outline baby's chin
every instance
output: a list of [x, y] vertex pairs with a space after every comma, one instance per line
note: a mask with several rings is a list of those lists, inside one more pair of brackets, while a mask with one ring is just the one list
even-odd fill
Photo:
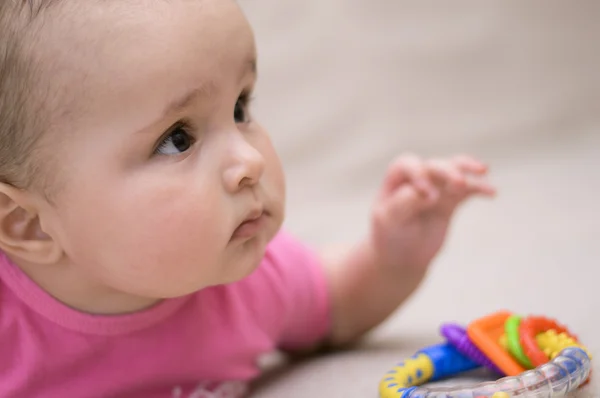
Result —
[[268, 243], [273, 238], [269, 235], [256, 240], [247, 242], [248, 249], [246, 253], [232, 261], [232, 263], [227, 265], [227, 271], [224, 276], [225, 276], [224, 284], [237, 282], [249, 276], [260, 267], [264, 257]]
[[227, 254], [220, 264], [214, 265], [217, 269], [212, 280], [206, 280], [198, 281], [197, 286], [194, 288], [179, 292], [178, 296], [182, 296], [195, 293], [209, 287], [232, 284], [243, 280], [253, 274], [260, 266], [263, 260], [269, 242], [275, 237], [279, 230], [280, 226], [273, 223], [258, 235], [239, 245], [232, 251]]

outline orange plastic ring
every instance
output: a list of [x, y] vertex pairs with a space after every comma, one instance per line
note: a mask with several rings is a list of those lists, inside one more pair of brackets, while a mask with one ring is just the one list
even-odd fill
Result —
[[553, 329], [558, 333], [566, 333], [577, 342], [579, 342], [576, 336], [571, 333], [566, 327], [549, 318], [538, 316], [530, 316], [521, 321], [519, 328], [519, 334], [520, 342], [525, 354], [530, 360], [533, 365], [537, 367], [546, 363], [550, 360], [545, 353], [539, 348], [536, 339], [536, 335], [545, 331]]

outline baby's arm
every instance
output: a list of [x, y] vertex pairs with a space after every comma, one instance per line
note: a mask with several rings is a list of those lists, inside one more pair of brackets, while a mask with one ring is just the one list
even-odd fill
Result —
[[329, 343], [335, 345], [350, 343], [360, 337], [383, 321], [416, 290], [425, 275], [430, 264], [441, 248], [452, 216], [459, 205], [473, 195], [494, 196], [494, 188], [480, 179], [487, 173], [487, 167], [475, 159], [463, 156], [447, 160], [423, 160], [413, 156], [403, 156], [390, 166], [380, 193], [374, 205], [370, 233], [364, 240], [354, 247], [337, 253], [327, 253], [323, 255], [328, 273], [333, 322]]
[[[426, 267], [414, 267], [399, 260], [398, 267], [383, 266], [376, 261], [369, 241], [365, 241], [352, 248], [330, 250], [323, 254], [329, 278], [332, 307], [332, 330], [327, 343], [336, 346], [353, 342], [382, 322], [393, 312], [416, 290], [426, 273]], [[395, 268], [405, 268], [406, 272], [402, 272]]]

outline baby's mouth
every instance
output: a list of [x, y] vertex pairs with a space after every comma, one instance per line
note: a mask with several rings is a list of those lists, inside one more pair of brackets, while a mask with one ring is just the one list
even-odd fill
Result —
[[268, 213], [262, 208], [251, 211], [249, 214], [248, 214], [242, 223], [237, 227], [233, 233], [231, 240], [244, 240], [249, 239], [257, 235], [265, 226], [268, 217]]

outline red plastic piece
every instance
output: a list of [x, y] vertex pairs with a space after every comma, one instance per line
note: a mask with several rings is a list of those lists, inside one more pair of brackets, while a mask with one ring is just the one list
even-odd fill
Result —
[[524, 319], [523, 319], [519, 327], [520, 342], [525, 354], [534, 366], [540, 366], [546, 363], [550, 360], [546, 354], [539, 348], [536, 339], [537, 334], [550, 330], [554, 330], [558, 333], [566, 333], [577, 342], [579, 342], [576, 336], [569, 331], [565, 326], [558, 324], [555, 320], [540, 316], [530, 316]]

